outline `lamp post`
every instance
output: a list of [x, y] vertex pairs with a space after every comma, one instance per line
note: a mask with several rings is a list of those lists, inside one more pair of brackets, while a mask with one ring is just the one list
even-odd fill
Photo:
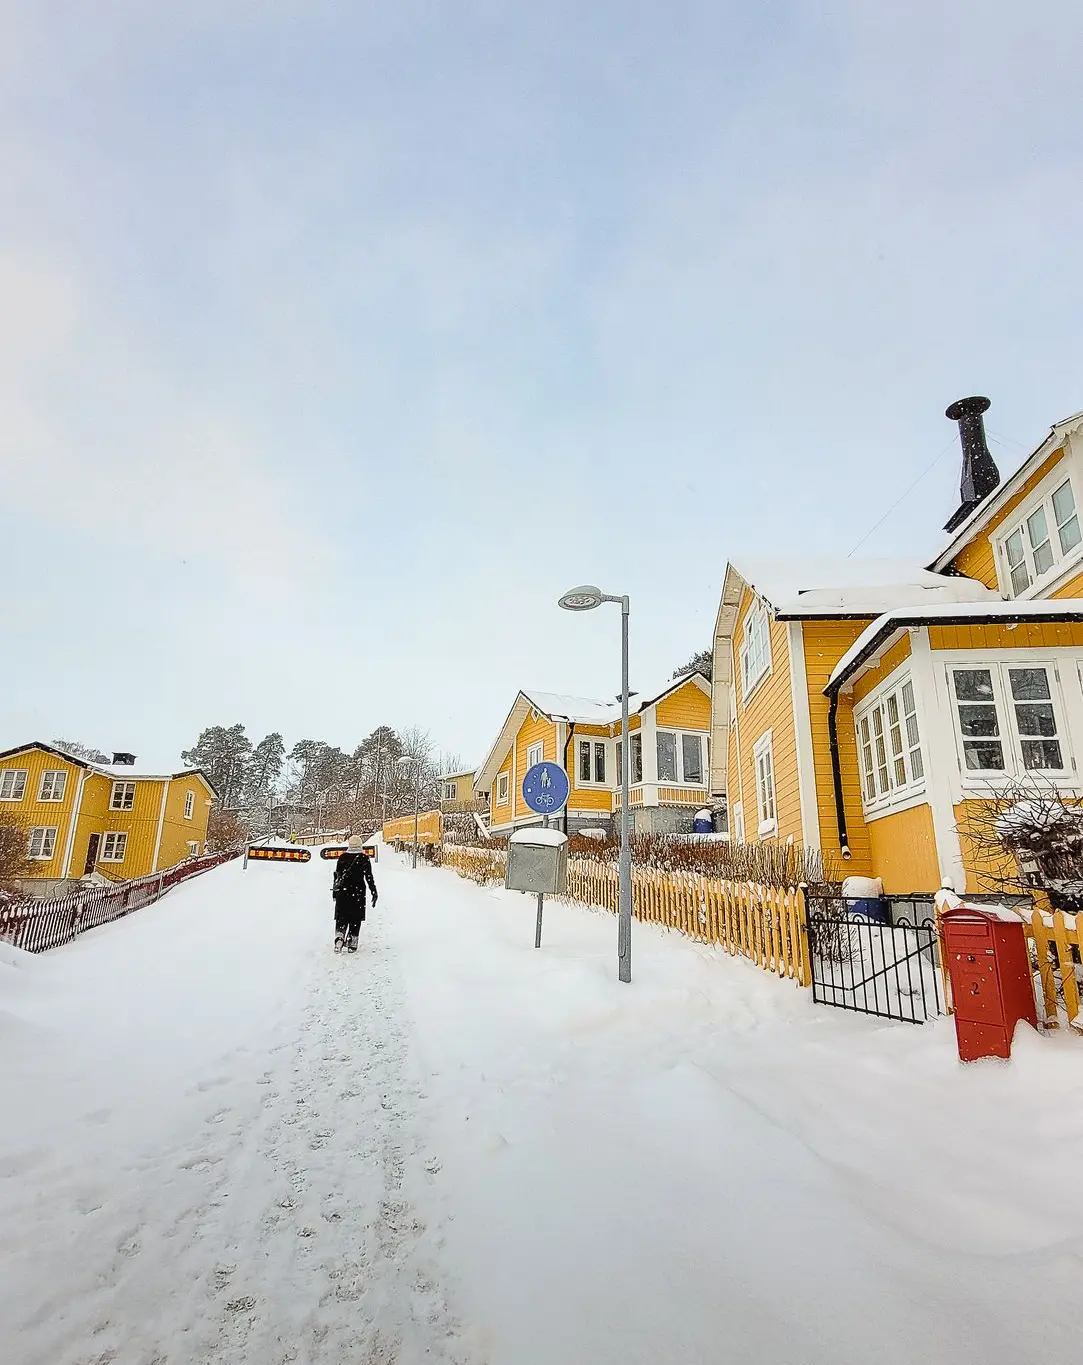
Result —
[[415, 769], [414, 790], [414, 836], [412, 852], [412, 868], [416, 870], [418, 857], [419, 825], [420, 782], [422, 758], [410, 755], [404, 755], [397, 760], [400, 767], [409, 768], [413, 765]]
[[607, 602], [619, 604], [621, 609], [621, 800], [619, 861], [618, 932], [618, 977], [623, 982], [631, 982], [631, 938], [632, 902], [629, 791], [630, 753], [629, 717], [629, 628], [630, 600], [628, 595], [607, 595], [594, 585], [583, 585], [567, 592], [559, 600], [559, 607], [571, 611], [590, 611]]

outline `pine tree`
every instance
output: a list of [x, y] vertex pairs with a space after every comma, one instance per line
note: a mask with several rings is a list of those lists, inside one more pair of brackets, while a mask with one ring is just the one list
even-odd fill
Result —
[[677, 679], [698, 672], [703, 674], [708, 680], [712, 680], [713, 668], [713, 652], [709, 649], [705, 649], [694, 654], [687, 662], [673, 673], [672, 678]]
[[96, 748], [85, 745], [78, 741], [57, 738], [53, 740], [54, 746], [73, 757], [92, 763], [109, 763], [109, 756]]
[[246, 805], [263, 805], [273, 793], [283, 767], [285, 756], [284, 737], [278, 732], [273, 732], [263, 738], [254, 748], [245, 773], [244, 798]]
[[236, 807], [240, 803], [252, 749], [251, 742], [245, 734], [243, 724], [238, 723], [230, 727], [214, 726], [203, 730], [195, 746], [181, 754], [183, 763], [202, 769], [216, 790], [221, 806], [227, 809]]

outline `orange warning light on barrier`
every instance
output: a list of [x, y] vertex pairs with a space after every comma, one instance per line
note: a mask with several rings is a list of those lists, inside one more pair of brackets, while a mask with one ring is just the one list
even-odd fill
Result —
[[[325, 846], [320, 852], [321, 859], [336, 860], [348, 851], [347, 845]], [[361, 851], [375, 862], [377, 854], [375, 845], [365, 845]]]
[[308, 849], [300, 848], [264, 847], [257, 846], [248, 848], [247, 857], [251, 860], [268, 860], [306, 862], [310, 860], [311, 854]]

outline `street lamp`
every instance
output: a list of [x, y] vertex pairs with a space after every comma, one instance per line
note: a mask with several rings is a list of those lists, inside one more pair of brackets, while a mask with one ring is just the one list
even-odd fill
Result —
[[629, 720], [629, 628], [630, 600], [627, 595], [617, 596], [604, 593], [595, 585], [583, 585], [566, 592], [559, 600], [559, 607], [569, 611], [590, 611], [607, 602], [619, 604], [621, 608], [621, 669], [622, 673], [621, 696], [621, 795], [618, 920], [618, 977], [623, 982], [631, 982], [631, 940], [632, 900], [629, 795], [630, 749]]
[[419, 822], [420, 782], [422, 760], [420, 756], [416, 757], [408, 754], [400, 757], [397, 761], [399, 766], [407, 769], [415, 765], [415, 785], [414, 836], [412, 854], [412, 868], [416, 870], [418, 857]]

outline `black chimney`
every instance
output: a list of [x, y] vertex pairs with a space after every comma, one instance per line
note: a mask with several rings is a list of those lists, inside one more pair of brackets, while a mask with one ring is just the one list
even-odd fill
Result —
[[120, 752], [114, 751], [112, 762], [114, 766], [134, 766], [136, 759], [136, 755], [126, 752]]
[[963, 454], [962, 470], [960, 484], [960, 506], [943, 529], [950, 532], [962, 523], [970, 514], [1000, 483], [1000, 475], [987, 446], [982, 415], [991, 405], [987, 397], [974, 396], [958, 400], [947, 407], [945, 416], [958, 423]]

